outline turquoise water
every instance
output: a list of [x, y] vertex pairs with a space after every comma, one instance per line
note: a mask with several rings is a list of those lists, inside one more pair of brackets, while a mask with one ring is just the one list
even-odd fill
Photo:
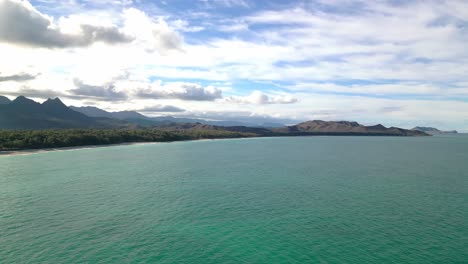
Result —
[[375, 137], [310, 137], [222, 140], [122, 146], [44, 153], [22, 156], [0, 157], [0, 263], [468, 263], [468, 136], [439, 136], [419, 138]]

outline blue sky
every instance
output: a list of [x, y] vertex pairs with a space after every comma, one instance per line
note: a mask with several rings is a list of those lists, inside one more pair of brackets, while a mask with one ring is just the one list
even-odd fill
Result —
[[[367, 124], [383, 123], [388, 126], [435, 126], [444, 129], [468, 130], [468, 1], [365, 1], [343, 0], [285, 1], [221, 0], [175, 1], [102, 0], [34, 1], [0, 0], [0, 56], [5, 59], [0, 62], [0, 93], [10, 97], [23, 94], [40, 100], [59, 95], [69, 105], [94, 105], [111, 111], [138, 110], [148, 115], [174, 115], [220, 119], [257, 119], [293, 122], [311, 119], [352, 120]], [[172, 113], [157, 109], [177, 109], [185, 110]]]

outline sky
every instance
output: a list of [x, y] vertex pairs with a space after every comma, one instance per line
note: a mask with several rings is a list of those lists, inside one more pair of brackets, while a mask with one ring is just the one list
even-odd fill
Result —
[[94, 106], [110, 111], [135, 110], [150, 116], [164, 115], [224, 120], [294, 123], [307, 120], [348, 120], [370, 125], [378, 124], [403, 127], [427, 126], [468, 132], [468, 6], [468, 1], [408, 1], [392, 0], [384, 1], [326, 0], [303, 1], [229, 0], [163, 0], [155, 1], [133, 0], [0, 0], [0, 94], [12, 99], [21, 94], [39, 101], [59, 96], [67, 105]]

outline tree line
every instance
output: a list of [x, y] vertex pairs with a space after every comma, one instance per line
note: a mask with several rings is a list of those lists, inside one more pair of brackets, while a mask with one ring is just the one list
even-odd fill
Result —
[[103, 145], [138, 142], [162, 142], [203, 139], [230, 138], [250, 137], [257, 136], [256, 134], [221, 130], [203, 130], [199, 129], [193, 130], [180, 130], [170, 131], [149, 128], [147, 129], [70, 129], [60, 130], [56, 129], [52, 130], [17, 130], [13, 131], [9, 130], [0, 130], [0, 151], [28, 149], [38, 149], [68, 147], [96, 145]]

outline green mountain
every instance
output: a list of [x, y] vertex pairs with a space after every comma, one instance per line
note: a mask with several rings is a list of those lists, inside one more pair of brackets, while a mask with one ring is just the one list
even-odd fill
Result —
[[169, 116], [164, 116], [152, 117], [146, 116], [136, 111], [131, 111], [109, 112], [96, 107], [92, 107], [88, 106], [84, 107], [80, 107], [70, 106], [72, 110], [79, 112], [91, 117], [100, 117], [113, 118], [122, 120], [139, 125], [139, 126], [146, 127], [162, 126], [171, 124], [176, 123], [180, 124], [193, 123], [199, 123], [217, 126], [222, 126], [226, 127], [231, 126], [262, 127], [281, 127], [285, 124], [273, 123], [264, 123], [260, 124], [247, 122], [230, 121], [226, 121], [218, 120], [217, 121], [192, 118], [184, 118]]
[[159, 131], [178, 132], [208, 132], [218, 134], [227, 133], [246, 133], [250, 135], [263, 136], [329, 135], [369, 135], [392, 136], [423, 136], [428, 134], [417, 130], [409, 130], [393, 127], [387, 128], [381, 125], [369, 126], [364, 126], [356, 122], [340, 121], [323, 121], [317, 120], [304, 122], [293, 126], [286, 126], [275, 128], [254, 127], [238, 125], [234, 126], [220, 125], [215, 122], [202, 122], [198, 119], [190, 119], [167, 117], [150, 118], [134, 111], [108, 112], [95, 107], [68, 107], [58, 98], [47, 100], [41, 104], [23, 96], [19, 97], [9, 103], [0, 105], [0, 129], [36, 130], [41, 129], [64, 129], [77, 128], [81, 129], [100, 128], [123, 128], [127, 129], [146, 128], [154, 128]]
[[234, 126], [219, 126], [200, 123], [170, 123], [172, 124], [167, 124], [159, 126], [158, 129], [165, 131], [171, 131], [169, 132], [180, 131], [193, 131], [191, 132], [200, 131], [225, 131], [237, 133], [247, 133], [258, 136], [273, 136], [275, 133], [271, 130], [266, 128], [258, 127]]
[[85, 107], [81, 107], [69, 106], [69, 108], [77, 112], [79, 112], [86, 115], [90, 117], [98, 117], [113, 118], [112, 113], [106, 111], [98, 108], [96, 107], [89, 106]]
[[6, 97], [2, 96], [0, 96], [0, 105], [7, 104], [11, 103], [11, 100]]
[[183, 119], [170, 117], [149, 117], [139, 113], [135, 111], [129, 111], [109, 112], [99, 108], [90, 106], [80, 107], [70, 106], [71, 109], [86, 115], [90, 117], [99, 117], [112, 118], [122, 120], [144, 127], [151, 127], [165, 125], [175, 123], [196, 123], [202, 120], [187, 119]]
[[92, 107], [88, 106], [84, 107], [80, 107], [70, 106], [70, 109], [84, 114], [91, 117], [98, 117], [113, 118], [122, 120], [131, 119], [147, 119], [149, 118], [135, 111], [131, 111], [109, 112], [96, 107]]
[[0, 105], [0, 129], [37, 129], [60, 128], [115, 128], [127, 126], [129, 125], [127, 123], [110, 119], [101, 119], [89, 117], [81, 113], [72, 110], [62, 103], [59, 98], [49, 99], [41, 104], [34, 101], [23, 96], [19, 96], [19, 97], [7, 104]]

